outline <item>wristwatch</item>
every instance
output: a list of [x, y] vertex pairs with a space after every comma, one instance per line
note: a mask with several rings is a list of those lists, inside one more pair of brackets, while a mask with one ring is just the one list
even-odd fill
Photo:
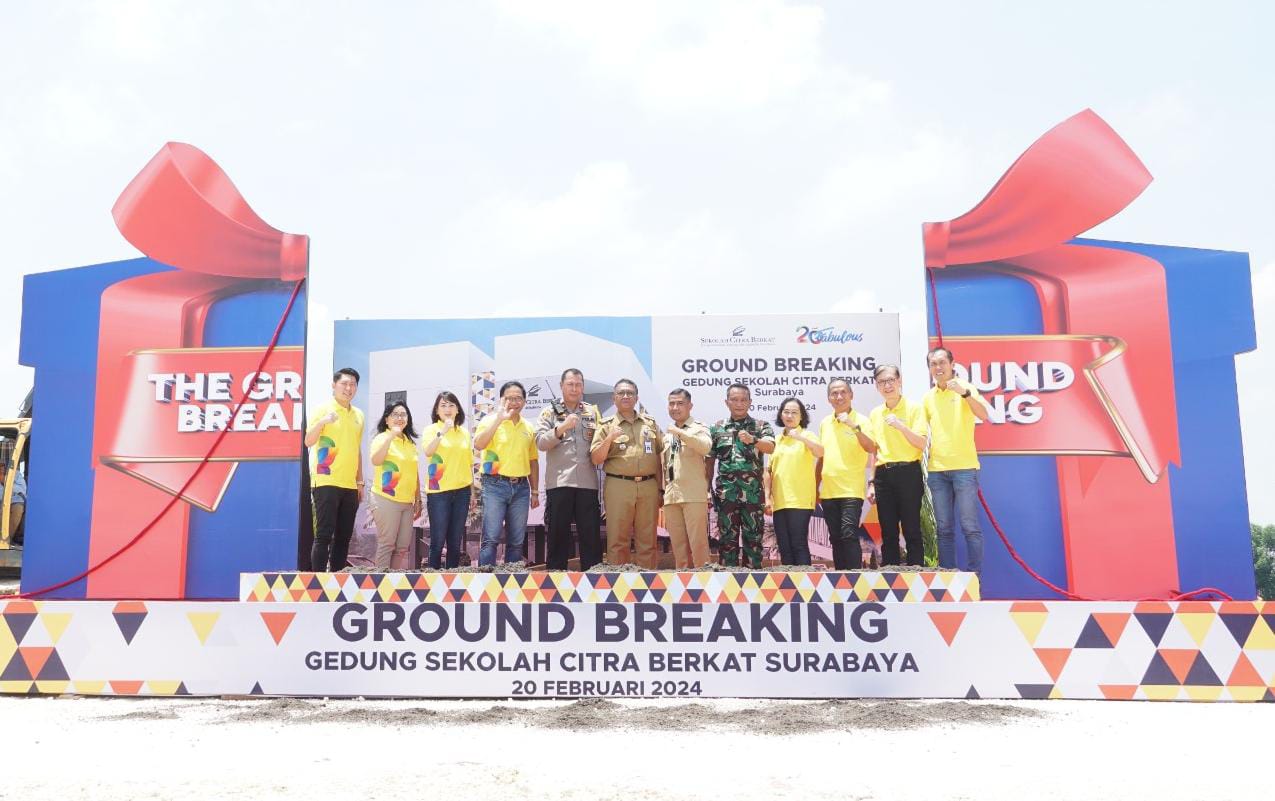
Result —
[[971, 392], [970, 390], [966, 390], [965, 392], [961, 394], [962, 399], [963, 398], [967, 398], [970, 396]]

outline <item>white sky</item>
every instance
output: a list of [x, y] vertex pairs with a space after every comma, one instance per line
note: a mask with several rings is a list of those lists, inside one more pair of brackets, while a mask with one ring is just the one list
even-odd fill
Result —
[[[333, 317], [862, 311], [901, 311], [906, 363], [919, 367], [924, 352], [920, 222], [955, 217], [975, 204], [1024, 147], [1050, 126], [1091, 106], [1131, 143], [1157, 180], [1131, 208], [1093, 234], [1116, 239], [1250, 252], [1260, 342], [1275, 335], [1275, 157], [1275, 54], [1268, 40], [1275, 14], [1270, 3], [1181, 2], [962, 3], [598, 2], [333, 3], [309, 2], [44, 2], [7, 5], [0, 31], [0, 330], [0, 416], [11, 414], [31, 383], [30, 370], [17, 366], [21, 275], [137, 256], [115, 229], [108, 211], [121, 189], [166, 140], [190, 141], [219, 161], [263, 219], [282, 230], [311, 235], [311, 392], [326, 393]], [[1272, 359], [1261, 349], [1238, 359], [1252, 518], [1275, 523], [1275, 464], [1264, 451], [1275, 434], [1266, 398], [1275, 393]], [[730, 276], [728, 291], [713, 290], [719, 276]]]

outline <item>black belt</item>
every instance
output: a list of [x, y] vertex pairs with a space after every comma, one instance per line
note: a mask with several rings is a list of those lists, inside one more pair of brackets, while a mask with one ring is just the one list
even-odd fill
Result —
[[607, 477], [636, 482], [640, 482], [653, 480], [658, 477], [652, 473], [652, 475], [636, 476], [616, 475], [618, 474], [604, 473]]
[[519, 483], [527, 480], [528, 477], [524, 476], [516, 477], [509, 477], [497, 474], [482, 474], [483, 480], [490, 479], [497, 480], [509, 483]]
[[899, 467], [911, 465], [920, 465], [919, 459], [914, 461], [900, 462], [880, 463], [875, 466], [877, 471], [890, 469], [895, 467]]

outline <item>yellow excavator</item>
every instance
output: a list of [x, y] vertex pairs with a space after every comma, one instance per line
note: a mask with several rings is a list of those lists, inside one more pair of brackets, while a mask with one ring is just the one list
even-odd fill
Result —
[[0, 573], [20, 570], [22, 550], [20, 543], [25, 509], [25, 478], [23, 472], [26, 450], [31, 424], [31, 418], [0, 419]]

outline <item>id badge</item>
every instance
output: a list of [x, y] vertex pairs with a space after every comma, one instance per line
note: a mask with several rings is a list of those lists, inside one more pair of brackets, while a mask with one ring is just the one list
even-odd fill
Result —
[[644, 452], [647, 454], [653, 454], [653, 442], [649, 437], [644, 439]]

